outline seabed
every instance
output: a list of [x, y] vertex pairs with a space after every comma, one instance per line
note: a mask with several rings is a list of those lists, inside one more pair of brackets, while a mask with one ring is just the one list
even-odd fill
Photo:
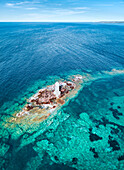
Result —
[[[74, 71], [74, 72], [63, 76], [63, 79], [58, 77], [49, 77], [51, 81], [47, 85], [53, 84], [57, 81], [66, 80], [70, 80], [75, 75], [82, 76], [82, 81], [62, 99], [66, 102], [62, 105], [58, 105], [49, 115], [49, 110], [44, 109], [41, 113], [41, 109], [35, 108], [30, 114], [19, 117], [17, 115], [25, 106], [27, 101], [24, 96], [19, 98], [14, 105], [6, 103], [1, 110], [3, 113], [1, 118], [0, 127], [1, 144], [0, 153], [1, 169], [5, 169], [9, 170], [14, 169], [41, 169], [45, 170], [52, 169], [60, 169], [64, 170], [69, 169], [87, 170], [91, 169], [95, 170], [100, 169], [120, 170], [124, 169], [124, 96], [124, 70], [118, 70], [114, 69], [110, 72], [106, 71], [96, 74], [88, 74]], [[39, 82], [39, 84], [35, 85], [34, 95], [38, 91], [37, 87], [41, 84], [41, 88], [46, 86], [45, 82]], [[27, 100], [33, 95], [31, 94], [27, 94]], [[19, 101], [23, 104], [20, 106]]]

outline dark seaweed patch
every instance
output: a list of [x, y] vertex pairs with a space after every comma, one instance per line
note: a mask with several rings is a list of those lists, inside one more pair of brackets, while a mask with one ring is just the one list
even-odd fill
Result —
[[110, 124], [118, 127], [118, 129], [120, 129], [124, 134], [124, 126], [118, 124], [113, 122], [111, 122], [107, 119], [104, 117], [102, 117], [101, 120], [94, 120], [95, 124], [96, 122], [96, 126], [98, 129], [99, 125], [104, 125], [106, 127], [107, 124]]
[[54, 157], [57, 162], [59, 160], [57, 156]]
[[112, 107], [108, 109], [111, 111], [112, 111], [113, 116], [117, 119], [119, 119], [119, 115], [120, 116], [124, 115], [116, 109], [113, 109]]
[[112, 131], [111, 129], [111, 134], [118, 134], [119, 132], [119, 131], [116, 127], [116, 129], [112, 127], [111, 126]]
[[97, 152], [94, 150], [96, 149], [91, 147], [90, 150], [91, 151], [94, 153], [94, 158], [98, 158], [99, 157]]
[[114, 102], [111, 102], [110, 105], [114, 105]]
[[69, 141], [72, 139], [69, 137], [65, 138]]
[[124, 154], [118, 158], [118, 161], [124, 160]]
[[92, 132], [92, 128], [89, 128], [89, 132]]
[[115, 91], [114, 93], [115, 95], [119, 97], [119, 93], [118, 95]]
[[90, 137], [90, 141], [93, 142], [93, 141], [102, 140], [102, 137], [100, 137], [97, 135], [93, 133], [92, 132], [92, 128], [89, 128]]
[[77, 158], [73, 158], [72, 160], [73, 164], [77, 164], [78, 159]]
[[102, 140], [102, 137], [99, 137], [98, 135], [91, 133], [90, 135], [90, 139], [93, 143], [93, 141]]
[[108, 142], [110, 146], [111, 148], [112, 146], [113, 151], [118, 150], [120, 150], [120, 147], [118, 142], [114, 139], [112, 139], [112, 138], [109, 134], [109, 138]]

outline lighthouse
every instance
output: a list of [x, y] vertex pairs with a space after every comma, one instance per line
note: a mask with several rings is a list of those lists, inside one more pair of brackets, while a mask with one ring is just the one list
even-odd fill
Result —
[[60, 95], [59, 86], [59, 82], [56, 82], [55, 85], [55, 89], [54, 94], [55, 94], [58, 99]]

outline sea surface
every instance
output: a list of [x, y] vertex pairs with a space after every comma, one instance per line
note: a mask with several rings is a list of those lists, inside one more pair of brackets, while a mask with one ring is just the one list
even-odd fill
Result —
[[[103, 71], [111, 72], [112, 69], [120, 70], [124, 70], [124, 24], [86, 23], [0, 23], [0, 147], [0, 169], [4, 170], [77, 170], [103, 169], [110, 170], [120, 170], [124, 169], [124, 74], [118, 74], [105, 76]], [[35, 123], [30, 127], [28, 123], [22, 124], [9, 123], [8, 119], [13, 116], [13, 113], [22, 109], [26, 103], [26, 99], [33, 95], [37, 90], [62, 78], [66, 80], [69, 75], [84, 74], [92, 75], [96, 78], [82, 88], [73, 99], [70, 99], [54, 116], [43, 122]]]

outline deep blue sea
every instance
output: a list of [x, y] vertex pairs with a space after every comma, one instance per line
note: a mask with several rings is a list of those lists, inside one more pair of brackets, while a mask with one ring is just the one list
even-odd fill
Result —
[[60, 72], [65, 71], [80, 69], [83, 71], [95, 71], [108, 70], [119, 67], [124, 67], [124, 24], [99, 24], [73, 23], [0, 23], [0, 88], [0, 106], [6, 101], [12, 100], [15, 96], [19, 94], [21, 90], [28, 87], [32, 82], [41, 79], [45, 79], [46, 76], [59, 74]]
[[[49, 84], [49, 78], [61, 77], [61, 74], [69, 74], [72, 72], [80, 72], [92, 74], [97, 74], [103, 71], [110, 71], [113, 69], [124, 69], [124, 24], [84, 23], [0, 23], [0, 83], [1, 131], [1, 137], [0, 135], [1, 145], [0, 166], [2, 169], [13, 170], [34, 169], [45, 170], [69, 170], [77, 169], [82, 170], [95, 169], [97, 170], [99, 166], [104, 169], [124, 169], [124, 147], [123, 143], [124, 123], [122, 117], [124, 109], [124, 94], [123, 88], [124, 78], [123, 76], [113, 77], [109, 79], [98, 80], [89, 86], [86, 86], [73, 101], [69, 102], [68, 106], [64, 106], [63, 111], [63, 116], [67, 117], [62, 122], [58, 120], [59, 124], [58, 127], [51, 127], [43, 132], [35, 136], [34, 133], [40, 129], [36, 129], [32, 132], [21, 129], [16, 130], [20, 136], [16, 138], [14, 130], [10, 130], [2, 129], [3, 123], [6, 119], [7, 115], [22, 107], [25, 102], [22, 98], [29, 96], [34, 93], [37, 89], [41, 88], [39, 84], [45, 82], [43, 83]], [[82, 127], [81, 124], [80, 113], [84, 113], [84, 112], [88, 114], [83, 118], [89, 123], [85, 125], [85, 130], [81, 132]], [[24, 139], [31, 141], [26, 145]], [[69, 114], [73, 113], [69, 119], [66, 119]], [[86, 146], [85, 148], [80, 147], [76, 150], [77, 146]], [[123, 110], [116, 111], [117, 107]], [[80, 137], [83, 132], [84, 133], [81, 139]], [[80, 135], [76, 136], [75, 137], [75, 133]], [[106, 105], [110, 102], [110, 106]], [[106, 112], [108, 108], [110, 112]], [[73, 122], [71, 126], [69, 122]], [[65, 148], [69, 148], [66, 152]], [[96, 167], [92, 166], [96, 163]], [[88, 142], [88, 135], [90, 139]], [[115, 108], [113, 105], [115, 102]], [[78, 152], [82, 150], [82, 153]], [[61, 156], [62, 154], [67, 156]], [[102, 160], [105, 158], [105, 162]], [[4, 130], [6, 131], [4, 135]], [[106, 152], [104, 156], [104, 151]]]

